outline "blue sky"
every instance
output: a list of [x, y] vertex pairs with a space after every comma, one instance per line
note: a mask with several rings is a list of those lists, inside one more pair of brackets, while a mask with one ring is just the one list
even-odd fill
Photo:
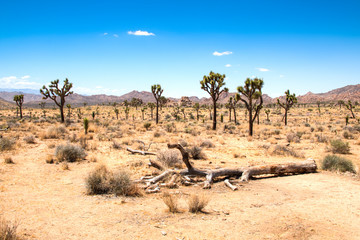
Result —
[[200, 89], [199, 81], [212, 70], [227, 75], [226, 86], [232, 91], [242, 84], [247, 77], [259, 77], [264, 79], [264, 92], [273, 97], [281, 96], [287, 89], [299, 95], [309, 92], [324, 92], [347, 85], [360, 83], [360, 1], [273, 0], [235, 1], [80, 1], [40, 1], [0, 0], [0, 88], [28, 88], [37, 89], [55, 79], [63, 80], [67, 77], [74, 85], [74, 91], [83, 94], [107, 94], [120, 95], [133, 90], [150, 91], [151, 85], [159, 83], [164, 89], [164, 95], [169, 97], [192, 96], [207, 96], [207, 93]]

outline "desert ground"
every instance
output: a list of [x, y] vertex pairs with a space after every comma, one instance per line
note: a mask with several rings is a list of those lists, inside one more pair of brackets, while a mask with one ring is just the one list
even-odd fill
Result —
[[[127, 120], [123, 107], [119, 107], [119, 120], [112, 106], [89, 106], [73, 109], [65, 124], [59, 124], [59, 109], [47, 109], [45, 118], [41, 109], [24, 109], [24, 120], [16, 118], [16, 110], [0, 110], [0, 125], [2, 129], [11, 128], [0, 132], [2, 139], [11, 139], [13, 146], [0, 152], [0, 217], [17, 226], [17, 234], [23, 239], [360, 239], [360, 178], [358, 174], [360, 163], [360, 126], [356, 119], [349, 119], [349, 125], [345, 126], [345, 116], [349, 114], [347, 109], [336, 106], [321, 107], [320, 113], [315, 105], [295, 106], [290, 111], [287, 127], [281, 120], [284, 112], [277, 108], [272, 108], [267, 122], [265, 112], [261, 111], [259, 124], [254, 123], [254, 137], [248, 137], [248, 127], [244, 109], [237, 109], [238, 124], [229, 121], [228, 109], [219, 109], [217, 130], [212, 130], [208, 110], [202, 109], [200, 120], [196, 121], [196, 112], [192, 107], [185, 108], [186, 120], [181, 112], [179, 121], [175, 121], [172, 108], [164, 107], [160, 113], [160, 122], [157, 126], [151, 118], [149, 109], [145, 110], [143, 121], [141, 109], [131, 108]], [[233, 191], [224, 185], [224, 181], [213, 182], [211, 189], [202, 189], [203, 182], [170, 189], [162, 187], [160, 192], [147, 194], [140, 189], [141, 196], [117, 196], [113, 194], [88, 194], [86, 180], [90, 172], [104, 164], [110, 171], [126, 170], [134, 181], [146, 175], [158, 175], [160, 171], [148, 165], [149, 159], [157, 160], [158, 156], [131, 154], [125, 148], [142, 149], [143, 145], [138, 140], [143, 141], [150, 152], [168, 154], [167, 143], [179, 143], [188, 148], [200, 146], [204, 155], [200, 160], [191, 159], [191, 163], [198, 168], [211, 169], [230, 167], [251, 166], [302, 161], [312, 157], [319, 167], [316, 173], [282, 176], [260, 176], [245, 182], [237, 182], [238, 191]], [[321, 168], [324, 157], [333, 154], [330, 142], [336, 139], [349, 143], [351, 153], [338, 155], [352, 161], [357, 173], [326, 171]], [[85, 151], [87, 156], [74, 162], [59, 162], [55, 155], [56, 147], [62, 144], [80, 145]], [[191, 214], [188, 210], [189, 199], [196, 194], [209, 202], [201, 212]], [[164, 191], [178, 201], [179, 211], [172, 214], [163, 199]], [[84, 134], [83, 117], [89, 118], [89, 134]], [[181, 167], [181, 155], [177, 153], [177, 157]], [[93, 121], [92, 112], [97, 113]]]

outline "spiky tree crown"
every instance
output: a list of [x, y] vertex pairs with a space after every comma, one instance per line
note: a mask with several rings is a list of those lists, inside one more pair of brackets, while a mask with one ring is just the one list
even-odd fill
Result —
[[[254, 99], [259, 99], [262, 94], [261, 90], [263, 86], [264, 83], [262, 79], [256, 78], [253, 79], [247, 78], [244, 86], [240, 86], [237, 88], [238, 92], [242, 94], [249, 99], [249, 98]], [[239, 94], [235, 96], [240, 100], [241, 100], [241, 96]]]
[[163, 94], [163, 88], [162, 90], [161, 85], [157, 84], [151, 86], [151, 90], [156, 100], [158, 101], [161, 96], [162, 92]]
[[201, 90], [202, 89], [209, 93], [209, 94], [215, 102], [216, 101], [217, 101], [222, 92], [228, 92], [228, 89], [226, 88], [221, 89], [225, 84], [224, 79], [225, 81], [225, 74], [223, 74], [215, 73], [211, 71], [207, 77], [206, 75], [202, 78], [204, 79], [200, 81], [201, 86]]
[[282, 107], [285, 108], [289, 109], [293, 104], [297, 103], [297, 99], [295, 93], [292, 94], [291, 95], [289, 90], [287, 90], [286, 92], [285, 90], [286, 100], [285, 98], [286, 102], [285, 103], [281, 103], [279, 99], [277, 99], [278, 104]]
[[22, 105], [22, 104], [24, 100], [24, 95], [22, 94], [20, 95], [15, 95], [13, 99], [16, 103], [18, 106]]
[[[51, 82], [48, 89], [45, 85], [40, 89], [40, 93], [43, 95], [43, 99], [45, 99], [49, 98], [53, 100], [56, 104], [56, 105], [60, 106], [64, 104], [64, 98], [74, 93], [72, 92], [74, 91], [70, 91], [73, 86], [71, 82], [70, 84], [68, 79], [67, 77], [64, 81], [64, 85], [60, 88], [59, 87], [59, 79], [52, 81]], [[59, 103], [57, 100], [57, 96], [59, 96], [61, 100]]]

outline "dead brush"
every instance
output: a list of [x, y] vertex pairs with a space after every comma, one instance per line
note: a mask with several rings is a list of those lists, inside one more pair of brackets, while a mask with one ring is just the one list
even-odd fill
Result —
[[17, 230], [18, 224], [16, 223], [11, 223], [0, 218], [0, 239], [3, 240], [19, 240], [24, 239], [17, 235]]
[[194, 213], [203, 212], [203, 210], [207, 205], [209, 203], [209, 199], [207, 196], [203, 195], [199, 195], [193, 194], [195, 195], [191, 195], [188, 200], [188, 206], [189, 212]]
[[164, 192], [162, 196], [162, 199], [164, 203], [165, 203], [168, 208], [169, 212], [173, 213], [177, 213], [181, 211], [180, 210], [178, 206], [178, 201], [174, 196], [167, 192]]
[[269, 148], [268, 152], [272, 155], [292, 156], [298, 158], [303, 158], [304, 156], [304, 154], [302, 153], [298, 153], [294, 148], [287, 146], [280, 145], [276, 145], [276, 146]]

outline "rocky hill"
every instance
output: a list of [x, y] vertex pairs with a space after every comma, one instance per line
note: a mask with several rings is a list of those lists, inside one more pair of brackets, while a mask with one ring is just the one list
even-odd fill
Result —
[[[70, 96], [66, 101], [74, 106], [80, 106], [85, 103], [89, 105], [102, 104], [111, 104], [115, 102], [119, 103], [126, 100], [129, 101], [133, 98], [138, 98], [145, 102], [154, 102], [155, 100], [151, 92], [142, 91], [140, 92], [135, 90], [121, 96], [106, 95], [104, 94], [88, 96], [77, 94], [76, 93]], [[335, 89], [325, 93], [320, 93], [316, 94], [309, 91], [306, 95], [298, 96], [298, 103], [304, 103], [329, 102], [336, 102], [340, 100], [346, 101], [348, 100], [360, 102], [360, 84], [355, 85], [349, 85], [341, 88]], [[24, 94], [24, 106], [38, 106], [39, 102], [43, 101], [41, 94], [36, 94], [26, 93], [14, 90], [15, 91], [0, 91], [0, 97], [4, 100], [9, 102], [6, 104], [13, 103], [13, 95]], [[195, 96], [190, 97], [186, 97], [193, 103], [208, 104], [212, 103], [210, 98], [199, 98]], [[230, 97], [237, 93], [223, 93], [219, 99], [219, 103], [226, 103]], [[272, 98], [266, 94], [263, 94], [264, 104], [275, 103], [277, 98]], [[173, 98], [169, 97], [170, 102], [175, 103], [180, 103], [181, 98]], [[54, 104], [51, 100], [46, 100], [47, 104], [52, 105]], [[296, 92], [296, 89], [290, 92]], [[283, 96], [279, 97], [283, 99]]]

